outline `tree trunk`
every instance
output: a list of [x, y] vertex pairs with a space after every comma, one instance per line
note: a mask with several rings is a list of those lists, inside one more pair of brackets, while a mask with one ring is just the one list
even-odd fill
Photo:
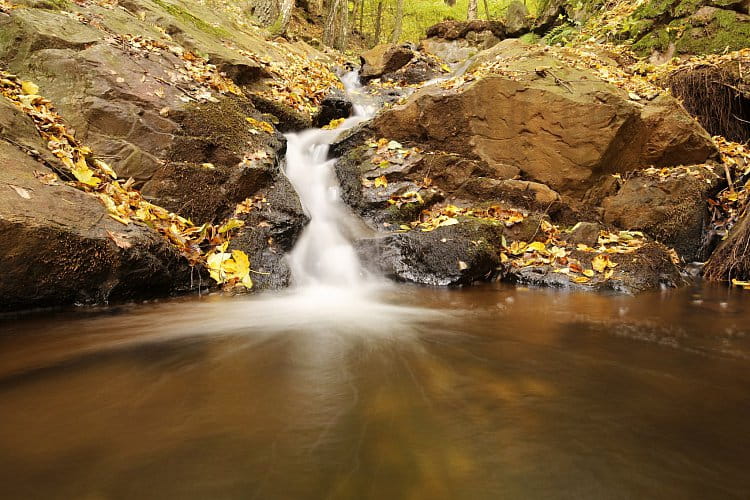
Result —
[[488, 0], [483, 0], [484, 7], [486, 15], [487, 20], [491, 20], [491, 17], [489, 8], [488, 4]]
[[254, 3], [253, 14], [263, 26], [270, 26], [276, 19], [278, 15], [278, 9], [277, 0], [256, 0]]
[[348, 1], [344, 0], [332, 0], [330, 4], [324, 28], [324, 35], [323, 40], [324, 44], [343, 51], [346, 47], [348, 31]]
[[467, 16], [469, 20], [474, 20], [478, 18], [478, 0], [469, 0], [468, 12], [468, 16]]
[[291, 20], [292, 14], [295, 4], [295, 0], [282, 0], [280, 17], [280, 21], [279, 34], [285, 35], [288, 29]]
[[383, 1], [384, 0], [378, 0], [377, 11], [375, 23], [375, 27], [373, 41], [372, 46], [379, 45], [381, 36], [382, 28]]
[[404, 0], [397, 0], [397, 9], [394, 24], [394, 26], [391, 37], [391, 43], [397, 44], [401, 38], [403, 26], [404, 6]]

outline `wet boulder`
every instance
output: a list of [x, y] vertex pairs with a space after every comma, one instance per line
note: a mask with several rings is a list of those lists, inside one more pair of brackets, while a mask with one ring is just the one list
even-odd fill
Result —
[[549, 265], [505, 266], [505, 280], [516, 284], [541, 287], [575, 289], [586, 291], [596, 291], [635, 294], [655, 289], [680, 287], [687, 283], [671, 256], [667, 247], [654, 242], [649, 242], [630, 253], [614, 253], [608, 255], [608, 260], [615, 266], [610, 269], [612, 276], [592, 270], [592, 263], [597, 254], [577, 251], [571, 252], [570, 257], [580, 261], [584, 268], [593, 273], [591, 278], [580, 274], [573, 277], [569, 274], [559, 272], [561, 268]]
[[622, 181], [615, 194], [607, 197], [602, 202], [604, 222], [628, 230], [640, 230], [661, 242], [675, 249], [686, 262], [705, 259], [706, 255], [704, 247], [705, 234], [710, 220], [707, 200], [715, 195], [721, 183], [721, 179], [710, 166], [697, 166], [641, 172]]
[[413, 231], [358, 240], [355, 245], [363, 263], [373, 271], [395, 280], [435, 286], [445, 286], [466, 285], [478, 281], [485, 281], [497, 276], [500, 263], [498, 251], [503, 232], [501, 226], [468, 221], [459, 224], [438, 228], [431, 232]]
[[702, 163], [718, 153], [707, 132], [670, 96], [660, 96], [650, 101], [633, 101], [626, 91], [600, 79], [588, 71], [570, 66], [548, 54], [545, 48], [525, 45], [515, 40], [507, 40], [484, 54], [484, 60], [492, 61], [497, 70], [488, 70], [475, 81], [451, 88], [428, 86], [415, 93], [403, 104], [379, 113], [363, 133], [403, 141], [412, 141], [465, 158], [480, 160], [489, 166], [508, 165], [518, 168], [523, 179], [544, 184], [560, 194], [580, 199], [602, 176], [647, 167]]
[[272, 185], [265, 191], [263, 196], [256, 199], [250, 212], [239, 217], [245, 224], [231, 241], [229, 250], [242, 250], [248, 255], [252, 270], [251, 277], [254, 283], [253, 290], [279, 289], [290, 285], [291, 272], [285, 256], [294, 246], [309, 220], [291, 183], [281, 171], [274, 176]]
[[343, 118], [347, 118], [352, 115], [353, 105], [344, 92], [338, 89], [332, 89], [324, 99], [321, 104], [319, 113], [315, 118], [315, 126], [320, 127], [328, 125], [331, 121]]

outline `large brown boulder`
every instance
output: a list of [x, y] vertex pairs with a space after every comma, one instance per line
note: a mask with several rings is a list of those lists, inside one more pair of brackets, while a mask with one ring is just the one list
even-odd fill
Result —
[[404, 104], [382, 112], [373, 120], [369, 132], [376, 136], [425, 144], [468, 158], [480, 159], [490, 165], [510, 165], [518, 168], [525, 179], [543, 183], [563, 194], [579, 199], [601, 176], [647, 167], [702, 163], [718, 153], [710, 136], [686, 113], [677, 100], [665, 95], [651, 100], [632, 100], [627, 92], [598, 78], [590, 72], [569, 66], [550, 56], [544, 48], [527, 46], [513, 40], [506, 40], [484, 56], [501, 68], [470, 83], [451, 88], [428, 86], [411, 96]]
[[107, 211], [96, 197], [66, 185], [61, 181], [51, 182], [49, 165], [54, 165], [54, 158], [46, 152], [46, 145], [38, 138], [33, 123], [4, 99], [0, 104], [0, 132], [6, 140], [0, 141], [0, 291], [0, 310], [79, 303], [94, 303], [162, 295], [189, 287], [191, 272], [187, 262], [159, 235], [145, 226], [133, 223], [124, 225], [109, 217]]
[[389, 44], [381, 44], [361, 54], [361, 65], [360, 78], [364, 82], [381, 77], [386, 74], [395, 72], [409, 63], [414, 58], [415, 54], [410, 48], [399, 45]]
[[[300, 112], [297, 107], [266, 98], [271, 80], [269, 66], [260, 62], [260, 57], [283, 64], [288, 52], [299, 58], [313, 50], [303, 44], [281, 44], [269, 42], [245, 29], [227, 29], [227, 19], [193, 2], [189, 14], [180, 7], [143, 0], [132, 0], [123, 8], [102, 8], [94, 4], [67, 5], [73, 12], [21, 7], [0, 18], [0, 56], [10, 71], [39, 85], [41, 94], [52, 101], [78, 139], [110, 163], [120, 177], [135, 179], [135, 184], [151, 200], [198, 222], [218, 221], [232, 213], [233, 205], [272, 186], [284, 140], [270, 123], [280, 121], [279, 128], [309, 127], [314, 119], [312, 112]], [[277, 118], [262, 113], [271, 111]]]

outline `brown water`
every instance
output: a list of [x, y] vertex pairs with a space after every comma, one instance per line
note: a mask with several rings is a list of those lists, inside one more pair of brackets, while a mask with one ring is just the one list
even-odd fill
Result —
[[376, 293], [380, 300], [318, 290], [305, 296], [212, 297], [96, 310], [5, 318], [0, 324], [0, 498], [9, 499], [329, 499], [750, 498], [750, 301], [747, 294], [718, 288], [664, 292], [634, 297], [607, 296], [486, 286], [454, 291], [401, 287]]

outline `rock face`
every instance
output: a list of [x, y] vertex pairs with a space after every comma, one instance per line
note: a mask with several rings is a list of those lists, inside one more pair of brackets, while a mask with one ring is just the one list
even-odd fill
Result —
[[386, 74], [395, 72], [410, 62], [414, 56], [412, 50], [407, 47], [390, 44], [381, 44], [366, 52], [361, 55], [361, 67], [360, 78], [364, 83], [372, 79], [381, 77]]
[[[232, 215], [238, 203], [248, 199], [266, 199], [254, 213], [241, 216], [247, 223], [229, 249], [245, 250], [251, 257], [253, 270], [280, 271], [277, 277], [255, 279], [257, 288], [283, 286], [289, 278], [282, 258], [307, 222], [296, 194], [280, 168], [286, 143], [278, 131], [312, 126], [313, 120], [348, 115], [352, 106], [332, 94], [320, 111], [304, 103], [275, 100], [271, 91], [280, 80], [268, 61], [280, 63], [325, 58], [303, 43], [270, 42], [250, 27], [240, 28], [218, 10], [196, 3], [131, 0], [116, 7], [61, 2], [41, 9], [29, 4], [0, 15], [0, 56], [7, 70], [39, 85], [39, 93], [50, 100], [75, 138], [112, 166], [120, 178], [131, 179], [146, 199], [197, 223], [220, 223]], [[31, 194], [34, 207], [24, 207], [28, 201], [9, 188], [2, 191], [0, 210], [5, 245], [0, 248], [0, 267], [12, 277], [0, 295], [15, 297], [8, 307], [97, 301], [172, 292], [189, 281], [190, 269], [148, 227], [124, 226], [109, 218], [97, 199], [65, 186], [47, 186], [34, 179], [33, 172], [58, 165], [56, 157], [49, 156], [42, 165], [4, 149], [5, 157], [19, 161], [18, 171], [6, 168], [7, 181]], [[34, 269], [33, 279], [20, 279], [34, 265], [51, 269], [48, 276]], [[107, 231], [123, 236], [129, 247], [118, 247]], [[40, 143], [31, 148], [44, 156], [47, 146]], [[39, 255], [25, 260], [19, 255], [32, 255], [36, 245]], [[3, 120], [16, 115], [2, 108]], [[37, 137], [33, 127], [22, 136]]]
[[[0, 142], [0, 267], [3, 277], [0, 281], [0, 310], [74, 303], [92, 303], [157, 296], [189, 288], [191, 272], [186, 261], [170, 247], [162, 237], [145, 226], [132, 224], [126, 226], [109, 217], [106, 210], [96, 197], [58, 182], [53, 185], [42, 183], [36, 178], [53, 173], [48, 167], [54, 161], [37, 135], [33, 123], [7, 102], [0, 102], [0, 131], [6, 140]], [[27, 153], [37, 151], [36, 159]]]
[[507, 37], [506, 25], [502, 22], [477, 20], [471, 21], [460, 21], [448, 20], [435, 25], [426, 30], [427, 38], [421, 42], [421, 48], [426, 52], [434, 55], [449, 64], [456, 64], [467, 60], [481, 51], [492, 47]]
[[[253, 194], [259, 186], [236, 167], [246, 159], [260, 156], [274, 159], [283, 151], [281, 137], [274, 131], [267, 133], [248, 123], [246, 118], [267, 122], [281, 119], [280, 128], [311, 126], [314, 116], [301, 114], [298, 110], [268, 103], [266, 99], [230, 88], [268, 89], [269, 71], [260, 60], [244, 52], [282, 61], [286, 49], [301, 57], [316, 57], [313, 50], [300, 44], [283, 47], [266, 42], [262, 37], [240, 29], [230, 35], [220, 14], [191, 2], [191, 15], [180, 5], [134, 0], [125, 8], [110, 9], [89, 5], [82, 9], [71, 4], [72, 13], [32, 8], [17, 8], [0, 20], [0, 55], [11, 71], [38, 84], [43, 95], [52, 101], [81, 141], [108, 160], [120, 177], [132, 177], [153, 201], [177, 209], [185, 206], [186, 215], [203, 221], [222, 217], [228, 204]], [[202, 207], [196, 207], [193, 191], [197, 186], [209, 186], [200, 192]], [[217, 169], [208, 176], [201, 164], [213, 164]], [[206, 54], [207, 60], [184, 54]], [[261, 114], [270, 110], [278, 115], [274, 118]], [[183, 187], [169, 185], [178, 178]], [[231, 37], [233, 49], [223, 42]], [[261, 111], [255, 101], [267, 104]]]
[[464, 157], [480, 159], [490, 165], [510, 165], [519, 169], [524, 178], [543, 183], [562, 194], [580, 198], [602, 176], [651, 165], [664, 166], [703, 163], [717, 152], [707, 133], [684, 111], [676, 100], [665, 95], [644, 103], [630, 100], [627, 93], [580, 70], [570, 67], [538, 72], [538, 68], [561, 66], [557, 61], [546, 55], [543, 48], [531, 48], [513, 40], [507, 40], [486, 53], [486, 60], [507, 61], [507, 69], [456, 89], [445, 89], [435, 86], [425, 87], [402, 104], [378, 115], [371, 125], [372, 135], [430, 145]]
[[657, 174], [642, 174], [631, 177], [624, 181], [615, 194], [604, 199], [602, 203], [604, 221], [615, 226], [643, 231], [659, 241], [675, 249], [686, 262], [705, 259], [704, 244], [705, 229], [710, 221], [707, 200], [717, 193], [721, 178], [708, 168], [696, 167], [670, 176], [661, 177]]

